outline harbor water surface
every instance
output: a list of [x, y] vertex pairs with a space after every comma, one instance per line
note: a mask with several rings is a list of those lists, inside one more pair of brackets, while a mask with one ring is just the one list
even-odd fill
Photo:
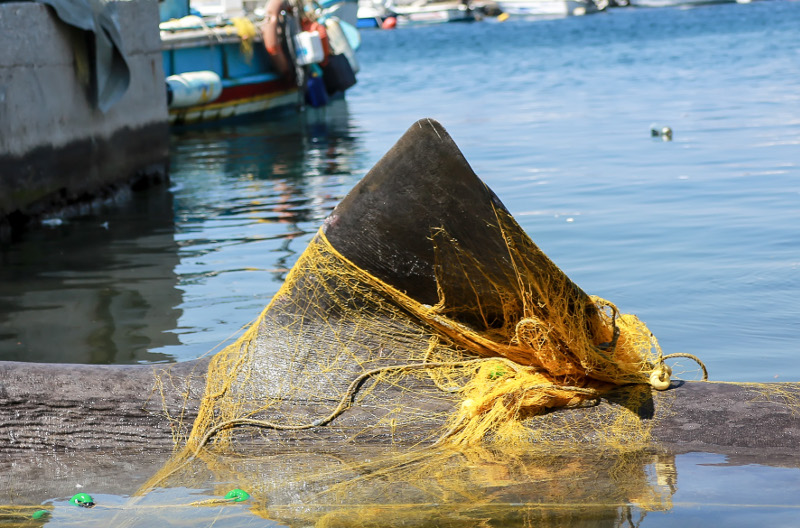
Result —
[[[478, 175], [487, 182], [536, 243], [587, 293], [602, 296], [646, 322], [666, 352], [695, 353], [708, 365], [711, 379], [730, 381], [800, 381], [800, 95], [800, 2], [769, 1], [684, 8], [624, 9], [582, 17], [549, 20], [519, 19], [362, 32], [358, 84], [330, 107], [172, 134], [171, 187], [132, 193], [68, 219], [54, 218], [0, 251], [0, 360], [134, 364], [194, 359], [230, 341], [264, 308], [328, 213], [416, 119], [430, 117], [444, 124]], [[774, 526], [789, 525], [796, 516], [800, 478], [796, 469], [779, 473], [758, 469], [743, 478], [775, 479], [795, 495], [755, 499]], [[706, 458], [681, 458], [694, 483], [683, 491], [719, 486], [721, 469], [702, 471]], [[748, 526], [747, 517], [723, 505], [718, 508], [729, 526]], [[699, 375], [690, 363], [677, 367], [690, 380]], [[645, 525], [668, 525], [669, 518], [650, 517]], [[671, 142], [650, 131], [671, 127]], [[671, 521], [693, 513], [687, 505]], [[725, 502], [711, 492], [707, 501]]]

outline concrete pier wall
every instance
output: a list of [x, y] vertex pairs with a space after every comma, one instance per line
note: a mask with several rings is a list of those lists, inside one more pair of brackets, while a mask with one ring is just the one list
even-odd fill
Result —
[[62, 23], [49, 6], [37, 3], [0, 3], [0, 238], [39, 216], [72, 205], [105, 196], [121, 188], [166, 180], [168, 163], [168, 123], [159, 31], [159, 14], [157, 0], [116, 1], [111, 7], [118, 15], [124, 52], [130, 72], [130, 85], [122, 98], [105, 113], [93, 105], [85, 83], [85, 66], [76, 61], [75, 44], [87, 41], [86, 32]]

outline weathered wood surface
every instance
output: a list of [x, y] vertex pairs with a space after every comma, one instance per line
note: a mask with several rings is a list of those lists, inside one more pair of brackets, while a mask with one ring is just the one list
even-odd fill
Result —
[[[88, 449], [119, 450], [169, 448], [174, 444], [175, 422], [167, 418], [167, 413], [174, 418], [182, 416], [183, 424], [192, 425], [203, 389], [206, 361], [195, 361], [165, 367], [64, 365], [0, 362], [0, 452], [8, 453], [39, 450], [84, 450]], [[674, 452], [701, 451], [728, 454], [761, 454], [765, 456], [800, 455], [800, 419], [796, 405], [786, 404], [785, 395], [800, 399], [800, 384], [774, 384], [756, 386], [747, 384], [687, 382], [677, 383], [667, 392], [653, 392], [652, 407], [642, 411], [644, 420], [654, 420], [653, 439], [658, 446]], [[374, 417], [368, 412], [355, 407], [330, 425], [298, 433], [280, 433], [298, 443], [326, 445], [351, 441], [351, 433], [369, 426]], [[357, 442], [379, 444], [391, 441], [385, 434], [361, 435]], [[566, 417], [573, 413], [597, 413], [599, 408], [557, 411]], [[157, 376], [165, 381], [163, 396], [156, 388]], [[442, 410], [441, 402], [430, 402], [431, 411]], [[412, 436], [432, 433], [422, 430], [406, 432]], [[254, 442], [265, 441], [259, 436], [254, 436]], [[309, 403], [309, 412], [313, 413], [314, 404]]]
[[172, 445], [175, 421], [168, 418], [167, 409], [174, 420], [183, 414], [183, 420], [191, 425], [204, 389], [207, 360], [199, 360], [172, 365], [132, 366], [71, 365], [0, 362], [0, 451], [47, 449], [120, 449]]
[[699, 382], [688, 382], [680, 384], [674, 383], [670, 391], [653, 393], [655, 404], [664, 406], [665, 412], [654, 421], [653, 439], [666, 448], [674, 452], [700, 451], [732, 455], [760, 455], [767, 458], [797, 457], [800, 464], [800, 383], [776, 383], [754, 384]]

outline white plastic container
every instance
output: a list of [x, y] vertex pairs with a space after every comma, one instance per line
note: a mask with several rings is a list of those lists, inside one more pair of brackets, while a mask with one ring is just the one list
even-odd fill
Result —
[[331, 48], [334, 54], [344, 54], [348, 60], [354, 73], [358, 72], [360, 67], [354, 51], [349, 42], [341, 26], [339, 19], [335, 17], [331, 17], [325, 20], [325, 26], [328, 36]]
[[294, 39], [296, 56], [296, 60], [299, 65], [308, 65], [314, 63], [318, 63], [323, 61], [325, 57], [321, 39], [319, 32], [315, 31], [305, 31], [296, 35]]
[[222, 84], [219, 75], [212, 71], [198, 71], [169, 76], [165, 79], [169, 90], [172, 93], [169, 102], [169, 108], [184, 108], [200, 104], [204, 104], [214, 101], [221, 95], [222, 89]]

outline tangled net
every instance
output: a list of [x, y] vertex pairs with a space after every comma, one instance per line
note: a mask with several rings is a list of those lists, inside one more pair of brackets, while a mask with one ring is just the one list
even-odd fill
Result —
[[[637, 411], [650, 397], [649, 375], [659, 366], [660, 348], [645, 326], [633, 316], [620, 315], [611, 303], [584, 295], [535, 247], [505, 212], [497, 211], [498, 226], [508, 242], [513, 290], [496, 281], [493, 297], [475, 296], [475, 304], [450, 304], [450, 299], [464, 299], [463, 283], [452, 281], [454, 268], [464, 278], [491, 275], [441, 229], [431, 235], [439, 268], [437, 279], [440, 301], [434, 305], [423, 304], [355, 265], [333, 247], [323, 231], [312, 241], [269, 306], [239, 340], [215, 356], [210, 364], [206, 393], [185, 448], [144, 487], [187, 485], [195, 480], [235, 483], [247, 488], [256, 500], [250, 510], [259, 517], [318, 527], [459, 525], [504, 520], [514, 525], [563, 526], [589, 517], [634, 526], [634, 517], [669, 508], [674, 485], [663, 484], [659, 455], [646, 451], [650, 426]], [[589, 405], [616, 387], [616, 404], [593, 407], [591, 414], [560, 414], [548, 410]], [[597, 458], [588, 446], [614, 450], [614, 455]], [[354, 446], [339, 453], [325, 452], [335, 444]], [[253, 453], [253, 437], [266, 448]], [[378, 443], [378, 452], [364, 452], [364, 447]], [[437, 449], [402, 449], [421, 444]]]
[[[181, 450], [143, 489], [176, 483], [185, 486], [209, 470], [217, 481], [249, 488], [258, 516], [320, 526], [430, 525], [446, 504], [460, 512], [447, 519], [471, 525], [508, 514], [524, 525], [562, 525], [574, 509], [594, 517], [591, 505], [617, 521], [631, 514], [631, 503], [648, 510], [667, 508], [673, 488], [648, 473], [664, 465], [650, 448], [649, 433], [653, 420], [642, 419], [652, 401], [651, 387], [669, 385], [669, 369], [656, 339], [637, 317], [621, 313], [611, 302], [585, 294], [533, 242], [491, 191], [475, 176], [446, 132], [436, 123], [421, 121], [414, 126], [331, 214], [288, 275], [281, 289], [249, 329], [234, 343], [212, 357], [200, 409]], [[570, 499], [566, 510], [537, 504], [546, 497]], [[530, 506], [496, 510], [496, 505], [522, 502]], [[597, 448], [612, 456], [596, 457]]]
[[310, 244], [265, 312], [238, 341], [215, 356], [209, 369], [206, 394], [187, 444], [194, 450], [212, 441], [221, 446], [229, 445], [235, 431], [245, 428], [274, 439], [301, 438], [297, 433], [326, 427], [325, 435], [346, 438], [390, 436], [394, 441], [433, 442], [438, 445], [462, 446], [480, 444], [523, 445], [542, 441], [542, 436], [530, 428], [530, 420], [552, 409], [592, 405], [606, 392], [621, 385], [648, 383], [652, 374], [662, 367], [664, 357], [655, 338], [636, 316], [622, 314], [608, 301], [587, 295], [570, 281], [540, 250], [505, 211], [495, 208], [496, 228], [507, 249], [503, 268], [486, 270], [485, 260], [465, 250], [441, 228], [429, 236], [435, 254], [438, 303], [425, 305], [354, 264], [332, 246], [322, 229]]
[[[337, 207], [297, 262], [280, 290], [254, 324], [234, 343], [213, 357], [208, 371], [206, 392], [186, 444], [194, 452], [211, 443], [224, 450], [239, 436], [262, 436], [274, 445], [307, 441], [369, 441], [446, 446], [542, 446], [553, 444], [556, 429], [569, 443], [581, 428], [583, 435], [616, 446], [646, 441], [646, 427], [638, 418], [637, 409], [649, 394], [649, 385], [662, 389], [669, 385], [669, 367], [655, 337], [637, 317], [621, 313], [611, 302], [585, 294], [533, 242], [484, 183], [477, 178], [443, 127], [429, 120], [418, 122]], [[595, 405], [609, 391], [627, 385], [648, 388], [625, 392], [629, 400], [607, 412], [593, 413], [594, 426], [576, 425], [572, 418], [557, 427], [550, 418], [551, 410]]]

